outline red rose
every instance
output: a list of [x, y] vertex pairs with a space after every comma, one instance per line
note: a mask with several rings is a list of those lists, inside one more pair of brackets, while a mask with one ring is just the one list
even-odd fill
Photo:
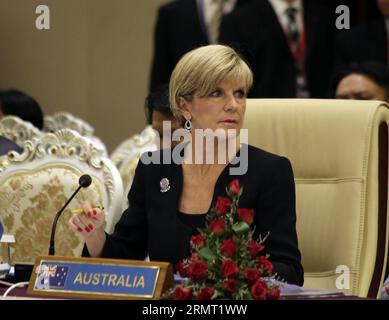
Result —
[[236, 254], [236, 246], [235, 242], [231, 239], [227, 240], [224, 240], [221, 247], [221, 253], [226, 256], [231, 257], [235, 256]]
[[208, 273], [207, 270], [208, 268], [205, 262], [199, 259], [193, 262], [192, 263], [189, 267], [188, 270], [188, 276], [194, 281], [199, 281], [207, 277]]
[[176, 300], [186, 300], [191, 299], [192, 295], [192, 293], [189, 289], [178, 286], [174, 291], [172, 294], [173, 299]]
[[206, 238], [204, 236], [200, 235], [196, 235], [192, 236], [190, 241], [192, 246], [192, 247], [200, 249], [200, 248], [204, 247], [206, 242]]
[[213, 288], [205, 287], [206, 288], [202, 288], [197, 296], [196, 300], [210, 300], [212, 297], [214, 293], [214, 289]]
[[256, 260], [256, 264], [259, 269], [261, 269], [263, 274], [268, 274], [270, 275], [273, 269], [273, 265], [272, 264], [265, 256], [261, 256]]
[[175, 268], [180, 275], [182, 277], [186, 277], [188, 276], [184, 266], [183, 262], [178, 262], [175, 266]]
[[233, 279], [229, 279], [223, 282], [223, 290], [227, 292], [232, 293], [236, 291], [236, 281]]
[[229, 183], [227, 188], [228, 192], [228, 193], [231, 197], [238, 196], [240, 192], [240, 184], [238, 179], [235, 179]]
[[239, 272], [239, 267], [232, 261], [233, 260], [227, 259], [223, 261], [220, 271], [223, 277], [226, 278], [235, 277]]
[[238, 217], [239, 221], [243, 221], [250, 225], [251, 224], [252, 224], [254, 217], [254, 210], [252, 209], [239, 208], [237, 209]]
[[215, 212], [221, 214], [221, 215], [225, 215], [228, 211], [231, 205], [231, 202], [229, 198], [219, 196], [214, 209]]
[[219, 219], [215, 220], [211, 220], [209, 226], [209, 227], [214, 234], [219, 234], [223, 232], [224, 230], [224, 225], [225, 227], [224, 220], [222, 219]]
[[254, 283], [260, 276], [261, 275], [259, 270], [255, 269], [245, 269], [243, 272], [243, 274], [248, 283]]
[[267, 294], [267, 299], [272, 300], [278, 300], [280, 297], [280, 289], [277, 287], [271, 287], [273, 288], [269, 288]]
[[263, 300], [266, 298], [267, 292], [267, 288], [266, 284], [262, 281], [261, 280], [257, 280], [251, 288], [251, 293], [254, 299], [259, 300]]
[[199, 260], [199, 257], [197, 253], [191, 253], [193, 254], [189, 257], [189, 261], [190, 260], [193, 262]]
[[252, 258], [255, 258], [258, 254], [258, 253], [264, 249], [264, 246], [259, 244], [254, 240], [250, 239], [248, 242], [248, 246], [247, 248]]

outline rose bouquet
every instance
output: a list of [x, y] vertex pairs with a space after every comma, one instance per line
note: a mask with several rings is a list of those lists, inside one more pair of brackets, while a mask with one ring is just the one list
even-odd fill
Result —
[[194, 299], [200, 300], [219, 299], [278, 299], [280, 294], [279, 287], [272, 281], [272, 264], [264, 253], [264, 242], [266, 237], [253, 240], [254, 231], [250, 227], [254, 219], [254, 209], [238, 208], [239, 199], [244, 189], [240, 185], [239, 180], [235, 179], [226, 187], [228, 197], [219, 197], [208, 215], [205, 229], [199, 229], [199, 234], [191, 237], [190, 243], [192, 255], [176, 265], [176, 269], [181, 276], [186, 278], [182, 284], [175, 287], [167, 292], [167, 298], [179, 300]]

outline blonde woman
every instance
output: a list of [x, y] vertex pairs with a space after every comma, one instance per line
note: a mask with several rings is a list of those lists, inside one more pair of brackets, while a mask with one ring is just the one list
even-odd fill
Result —
[[[205, 224], [207, 213], [220, 196], [226, 196], [226, 187], [233, 179], [238, 179], [244, 190], [239, 202], [240, 207], [254, 209], [253, 225], [256, 229], [255, 237], [269, 233], [265, 246], [276, 273], [290, 283], [303, 285], [303, 270], [301, 265], [296, 233], [295, 188], [292, 169], [290, 163], [287, 159], [239, 142], [239, 138], [246, 108], [246, 97], [253, 80], [252, 72], [247, 65], [231, 47], [219, 45], [210, 45], [193, 50], [184, 55], [175, 67], [170, 80], [170, 102], [173, 113], [177, 119], [183, 123], [190, 140], [186, 144], [183, 152], [189, 154], [180, 162], [164, 163], [166, 150], [144, 155], [138, 165], [131, 190], [128, 195], [130, 206], [123, 214], [112, 235], [104, 233], [104, 213], [87, 202], [83, 206], [86, 215], [74, 215], [69, 222], [70, 227], [84, 237], [86, 244], [84, 255], [114, 258], [143, 259], [149, 254], [150, 260], [165, 261], [176, 263], [190, 254], [189, 239]], [[214, 139], [210, 147], [203, 143], [209, 135], [217, 131], [225, 137], [220, 140]], [[214, 161], [195, 161], [205, 159], [212, 155]], [[149, 159], [161, 159], [160, 163], [150, 163]], [[199, 138], [195, 133], [199, 131], [207, 133]], [[235, 153], [228, 152], [229, 147], [235, 147]], [[168, 153], [175, 155], [180, 153], [167, 149]], [[218, 150], [223, 143], [227, 148]]]

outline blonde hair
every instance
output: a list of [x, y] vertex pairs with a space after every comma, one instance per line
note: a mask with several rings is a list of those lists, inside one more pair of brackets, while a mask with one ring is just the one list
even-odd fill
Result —
[[200, 96], [205, 96], [212, 92], [217, 87], [220, 82], [226, 80], [243, 82], [246, 95], [253, 82], [253, 76], [251, 70], [235, 50], [227, 46], [221, 45], [208, 45], [193, 50], [185, 54], [179, 61], [173, 71], [170, 79], [169, 90], [169, 97], [171, 109], [173, 114], [179, 121], [184, 121], [179, 103], [179, 98], [182, 97], [190, 101], [195, 93]]

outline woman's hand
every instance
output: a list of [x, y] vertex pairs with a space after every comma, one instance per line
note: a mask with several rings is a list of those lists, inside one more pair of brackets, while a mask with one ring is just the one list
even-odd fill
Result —
[[72, 214], [72, 216], [68, 222], [69, 226], [73, 231], [82, 235], [85, 240], [98, 233], [104, 232], [105, 222], [105, 215], [103, 209], [99, 208], [93, 208], [89, 201], [85, 201], [82, 205], [83, 213], [76, 214]]

